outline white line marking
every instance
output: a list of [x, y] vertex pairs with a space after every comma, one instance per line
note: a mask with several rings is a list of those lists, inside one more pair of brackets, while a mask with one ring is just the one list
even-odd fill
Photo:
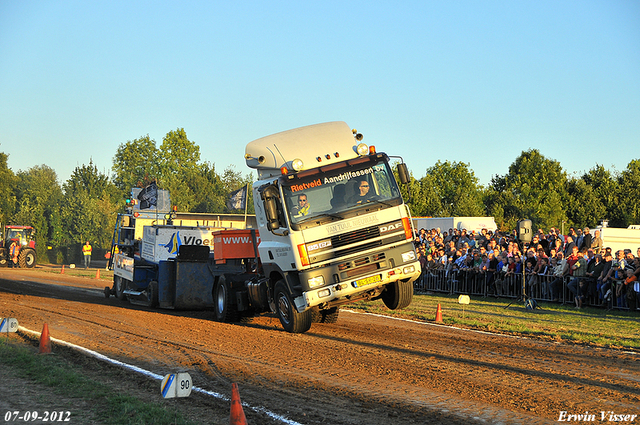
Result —
[[[63, 345], [81, 352], [103, 361], [135, 372], [156, 380], [162, 381], [164, 376], [151, 372], [145, 369], [110, 358], [97, 352], [78, 345], [61, 340], [56, 338], [50, 337], [51, 341], [57, 344]], [[243, 401], [242, 402], [243, 407], [249, 408], [255, 412], [267, 415], [273, 419], [289, 425], [304, 425], [302, 424], [272, 412], [261, 406], [253, 406]], [[193, 386], [194, 391], [225, 401], [230, 401], [230, 397], [216, 392]], [[41, 333], [19, 326], [18, 331], [40, 337]]]

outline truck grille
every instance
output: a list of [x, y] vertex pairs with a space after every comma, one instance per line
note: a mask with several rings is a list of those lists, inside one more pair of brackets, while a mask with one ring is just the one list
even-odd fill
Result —
[[340, 272], [342, 278], [349, 278], [374, 271], [382, 267], [383, 261], [386, 257], [384, 253], [378, 253], [371, 256], [364, 257], [351, 261], [342, 263], [338, 265], [338, 269]]
[[337, 248], [350, 244], [378, 237], [380, 236], [380, 231], [379, 226], [373, 226], [346, 233], [337, 235], [331, 238], [332, 247]]
[[351, 231], [337, 235], [332, 236], [328, 242], [323, 246], [318, 246], [323, 241], [311, 242], [307, 245], [313, 248], [312, 252], [309, 258], [311, 264], [313, 264], [337, 258], [349, 257], [355, 254], [374, 249], [379, 250], [385, 246], [394, 244], [404, 241], [406, 237], [402, 229], [398, 227], [398, 223], [389, 223]]
[[373, 248], [383, 246], [383, 240], [376, 240], [378, 241], [373, 241], [363, 244], [349, 248], [347, 248], [336, 250], [334, 256], [338, 258]]

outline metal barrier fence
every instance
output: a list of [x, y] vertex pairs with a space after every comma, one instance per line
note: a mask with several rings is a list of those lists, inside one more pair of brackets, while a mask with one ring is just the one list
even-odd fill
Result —
[[[480, 273], [473, 271], [425, 270], [418, 280], [414, 281], [414, 289], [418, 292], [433, 292], [453, 294], [466, 294], [484, 297], [491, 296], [507, 298], [518, 298], [522, 296], [523, 280], [523, 273], [511, 274], [505, 274], [501, 272], [491, 273]], [[629, 309], [629, 304], [624, 294], [620, 289], [621, 282], [612, 282], [610, 286], [601, 287], [599, 282], [585, 277], [566, 277], [557, 279], [551, 275], [525, 275], [524, 283], [526, 294], [538, 301], [556, 302], [564, 304], [573, 304], [576, 294], [586, 294], [582, 306], [601, 306], [610, 309]], [[606, 299], [608, 289], [612, 289]]]

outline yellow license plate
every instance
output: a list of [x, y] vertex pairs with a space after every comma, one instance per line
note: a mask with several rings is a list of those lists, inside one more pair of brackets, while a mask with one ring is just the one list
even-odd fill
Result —
[[380, 282], [382, 280], [382, 276], [380, 274], [372, 276], [362, 279], [352, 282], [353, 286], [357, 288], [376, 283], [376, 282]]

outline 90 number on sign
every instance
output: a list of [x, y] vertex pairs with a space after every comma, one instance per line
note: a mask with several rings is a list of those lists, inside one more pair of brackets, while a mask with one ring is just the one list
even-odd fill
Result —
[[163, 398], [186, 397], [190, 395], [192, 387], [192, 381], [190, 375], [185, 372], [180, 373], [170, 374], [165, 376], [161, 384], [161, 391]]
[[18, 323], [17, 319], [13, 318], [0, 318], [0, 333], [2, 333], [17, 332], [18, 328]]

